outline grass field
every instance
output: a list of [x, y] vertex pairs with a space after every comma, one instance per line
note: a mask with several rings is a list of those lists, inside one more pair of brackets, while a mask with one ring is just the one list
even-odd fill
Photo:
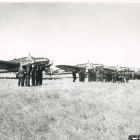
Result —
[[75, 83], [71, 82], [73, 79], [51, 80], [44, 80], [42, 86], [32, 87], [17, 87], [17, 79], [1, 79], [0, 82], [0, 140], [127, 140], [129, 135], [136, 134], [140, 134], [140, 81], [135, 80], [128, 83], [102, 83], [98, 82], [88, 83], [87, 81], [84, 83], [79, 83], [78, 81]]

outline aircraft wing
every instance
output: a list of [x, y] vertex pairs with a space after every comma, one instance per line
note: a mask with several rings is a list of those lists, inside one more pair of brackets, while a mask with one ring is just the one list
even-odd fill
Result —
[[110, 72], [114, 72], [115, 70], [116, 69], [107, 68], [103, 68], [104, 70]]
[[74, 69], [77, 73], [78, 72], [82, 69], [86, 70], [86, 68], [77, 66], [65, 65], [57, 65], [55, 66], [61, 69], [65, 70], [65, 72], [72, 72]]
[[117, 69], [118, 68], [109, 66], [105, 66], [102, 68], [106, 71], [113, 72], [117, 70]]
[[0, 69], [9, 69], [12, 68], [10, 69], [16, 68], [20, 66], [20, 63], [13, 62], [0, 60]]
[[58, 73], [46, 73], [46, 75], [63, 75], [72, 74], [72, 72], [62, 72]]

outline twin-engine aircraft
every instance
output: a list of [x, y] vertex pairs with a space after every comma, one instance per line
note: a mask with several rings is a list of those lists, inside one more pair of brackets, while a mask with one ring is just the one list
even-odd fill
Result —
[[74, 70], [77, 73], [81, 71], [79, 70], [84, 70], [86, 73], [87, 75], [88, 70], [90, 70], [88, 74], [90, 74], [92, 71], [93, 70], [97, 72], [99, 77], [100, 74], [101, 75], [105, 78], [105, 81], [112, 81], [112, 79], [113, 75], [117, 74], [117, 76], [121, 75], [125, 75], [126, 74], [130, 79], [134, 79], [136, 77], [139, 78], [140, 76], [138, 76], [138, 73], [135, 77], [135, 71], [134, 70], [127, 67], [121, 67], [115, 66], [117, 67], [107, 66], [100, 64], [84, 63], [86, 64], [81, 64], [73, 66], [67, 65], [59, 65], [55, 66], [61, 69], [65, 70], [65, 72], [69, 72], [68, 71], [72, 73]]
[[28, 65], [31, 66], [32, 64], [41, 66], [43, 70], [43, 71], [51, 66], [52, 64], [48, 58], [41, 57], [37, 57], [37, 58], [30, 56], [32, 57], [24, 57], [15, 59], [8, 61], [0, 60], [0, 73], [7, 73], [12, 72], [16, 74], [17, 73], [21, 63], [24, 68]]
[[88, 63], [83, 63], [85, 64], [80, 64], [72, 66], [73, 65], [56, 65], [56, 67], [62, 69], [66, 71], [64, 72], [70, 72], [75, 71], [77, 74], [81, 69], [86, 71], [87, 73], [88, 69], [99, 69], [97, 68], [102, 69], [104, 70], [104, 71], [112, 73], [112, 72], [117, 71], [125, 71], [125, 70], [129, 72], [133, 72], [135, 71], [127, 67], [120, 67], [106, 66], [102, 64], [98, 64]]

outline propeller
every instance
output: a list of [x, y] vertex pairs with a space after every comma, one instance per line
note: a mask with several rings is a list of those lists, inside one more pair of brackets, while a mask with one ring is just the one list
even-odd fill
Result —
[[51, 66], [50, 67], [50, 75], [54, 74], [53, 73], [53, 70]]
[[53, 64], [53, 60], [50, 62], [49, 63], [46, 67], [45, 70], [46, 68], [45, 72], [48, 73], [49, 73], [50, 77], [53, 73], [52, 64]]

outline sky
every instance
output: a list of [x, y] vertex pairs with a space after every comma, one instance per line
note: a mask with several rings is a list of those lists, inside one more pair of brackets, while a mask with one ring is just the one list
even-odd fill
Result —
[[55, 65], [64, 64], [74, 65], [76, 64], [89, 62], [96, 63], [100, 63], [105, 65], [114, 66], [119, 66], [140, 67], [140, 3], [0, 3], [0, 60], [9, 60], [20, 57], [28, 56], [28, 53], [33, 56], [38, 57], [46, 57], [53, 61]]

